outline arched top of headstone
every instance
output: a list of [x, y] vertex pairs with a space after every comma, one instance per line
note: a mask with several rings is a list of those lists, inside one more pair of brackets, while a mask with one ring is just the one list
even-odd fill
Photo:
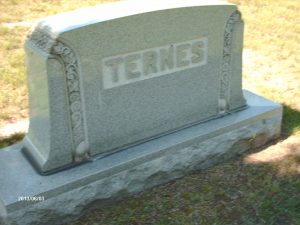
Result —
[[45, 29], [53, 38], [64, 32], [76, 29], [101, 22], [102, 22], [129, 16], [145, 13], [178, 8], [185, 8], [201, 6], [233, 6], [235, 5], [224, 0], [154, 0], [131, 0], [129, 1], [122, 1], [104, 4], [92, 7], [87, 7], [76, 10], [63, 13], [47, 17], [43, 19], [38, 22], [36, 28], [41, 29]]

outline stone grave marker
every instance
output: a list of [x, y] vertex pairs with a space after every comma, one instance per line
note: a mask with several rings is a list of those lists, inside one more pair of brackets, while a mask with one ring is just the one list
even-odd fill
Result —
[[[242, 80], [243, 20], [235, 5], [223, 1], [165, 0], [161, 1], [126, 1], [82, 9], [52, 16], [41, 20], [29, 35], [25, 46], [27, 58], [28, 80], [30, 103], [30, 124], [29, 131], [22, 143], [0, 151], [0, 217], [5, 223], [30, 224], [38, 221], [42, 224], [54, 223], [73, 219], [64, 215], [78, 215], [85, 205], [97, 200], [114, 199], [124, 193], [135, 193], [182, 176], [192, 170], [205, 168], [247, 150], [252, 146], [259, 146], [280, 135], [282, 110], [281, 106], [247, 91], [242, 91]], [[43, 201], [20, 201], [20, 196], [41, 196]], [[49, 210], [53, 211], [53, 216], [46, 215]]]
[[[170, 4], [152, 4], [145, 8], [138, 2], [135, 11], [124, 5], [124, 11], [116, 7], [117, 14], [112, 14], [110, 6], [71, 12], [47, 18], [36, 26], [26, 42], [30, 99], [30, 124], [29, 133], [24, 140], [26, 152], [41, 172], [46, 172], [70, 165], [100, 154], [106, 155], [154, 138], [203, 121], [219, 117], [246, 106], [241, 87], [241, 63], [243, 38], [243, 24], [240, 14], [234, 5], [227, 4], [221, 7], [214, 2], [207, 6], [198, 6], [196, 1], [176, 1]], [[185, 7], [179, 7], [182, 3]]]

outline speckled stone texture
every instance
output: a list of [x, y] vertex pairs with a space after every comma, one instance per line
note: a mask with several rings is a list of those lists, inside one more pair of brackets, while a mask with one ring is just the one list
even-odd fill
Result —
[[100, 154], [109, 154], [203, 121], [221, 116], [246, 106], [241, 87], [241, 74], [243, 35], [243, 20], [235, 5], [224, 1], [178, 0], [166, 0], [164, 1], [126, 1], [77, 10], [45, 18], [36, 25], [26, 42], [30, 114], [30, 125], [28, 134], [24, 140], [25, 151], [41, 173], [47, 173]]
[[[249, 92], [244, 92], [249, 108], [218, 119], [213, 120], [187, 128], [127, 149], [103, 158], [92, 161], [77, 167], [47, 176], [42, 176], [37, 173], [32, 166], [24, 157], [20, 150], [22, 146], [18, 145], [0, 150], [0, 220], [2, 224], [17, 225], [38, 225], [59, 224], [76, 219], [82, 211], [96, 205], [100, 207], [110, 201], [130, 195], [183, 176], [190, 171], [203, 169], [242, 153], [251, 148], [260, 146], [280, 135], [282, 112], [281, 106]], [[18, 202], [18, 196], [44, 196], [45, 200], [41, 202]]]

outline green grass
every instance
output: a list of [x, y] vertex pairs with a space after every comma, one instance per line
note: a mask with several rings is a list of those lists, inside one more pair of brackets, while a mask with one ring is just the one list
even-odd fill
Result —
[[278, 176], [278, 170], [281, 166], [281, 163], [268, 164], [246, 164], [242, 157], [236, 160], [233, 160], [210, 169], [193, 173], [183, 178], [140, 194], [136, 196], [120, 201], [112, 206], [99, 208], [85, 215], [79, 221], [69, 224], [76, 225], [83, 225], [104, 224], [108, 225], [125, 224], [129, 225], [142, 224], [161, 224], [165, 225], [174, 224], [182, 225], [187, 224], [219, 224], [217, 225], [248, 224], [258, 225], [262, 224], [271, 225], [273, 224], [284, 225], [300, 224], [300, 178], [297, 174], [286, 176]]
[[282, 133], [285, 135], [299, 134], [300, 132], [300, 112], [289, 107], [285, 105], [283, 105], [283, 116]]
[[16, 133], [14, 134], [9, 137], [0, 139], [0, 148], [8, 147], [9, 146], [18, 142], [22, 140], [25, 135], [24, 133]]
[[83, 7], [91, 6], [102, 3], [107, 2], [112, 2], [117, 0], [86, 0], [88, 1], [74, 0], [70, 1], [64, 0], [45, 0], [41, 1], [35, 0], [0, 0], [0, 10], [1, 12], [0, 23], [14, 22], [35, 20], [43, 17], [59, 13], [76, 9]]
[[0, 109], [1, 107], [0, 116], [0, 125], [6, 121], [10, 122], [14, 120], [14, 118], [23, 118], [27, 117], [27, 109], [28, 107], [26, 79], [25, 75], [24, 50], [23, 51], [24, 33], [28, 30], [25, 28], [20, 28], [18, 27], [12, 30], [4, 26], [0, 25], [0, 88]]
[[0, 72], [0, 126], [22, 119], [28, 118], [28, 99], [26, 77], [24, 44], [27, 34], [29, 33], [30, 27], [21, 25], [10, 27], [8, 23], [14, 23], [22, 21], [32, 21], [57, 13], [75, 9], [86, 6], [90, 6], [104, 2], [113, 1], [113, 0], [102, 1], [96, 0], [82, 1], [78, 0], [70, 1], [66, 1], [48, 0], [44, 1], [20, 0], [0, 0]]

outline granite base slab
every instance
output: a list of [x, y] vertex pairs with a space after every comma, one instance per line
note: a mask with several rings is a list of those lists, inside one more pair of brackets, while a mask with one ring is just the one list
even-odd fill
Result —
[[[243, 91], [249, 107], [244, 110], [213, 120], [190, 127], [155, 139], [108, 156], [76, 167], [47, 176], [39, 175], [21, 151], [22, 145], [14, 145], [0, 150], [0, 224], [26, 225], [33, 224], [59, 224], [76, 219], [85, 210], [96, 202], [99, 207], [105, 202], [133, 194], [180, 177], [191, 171], [206, 168], [243, 152], [254, 147], [258, 147], [279, 136], [282, 116], [282, 106], [247, 91]], [[32, 196], [43, 197], [43, 201], [32, 201]], [[19, 199], [23, 197], [28, 197], [27, 201]]]

